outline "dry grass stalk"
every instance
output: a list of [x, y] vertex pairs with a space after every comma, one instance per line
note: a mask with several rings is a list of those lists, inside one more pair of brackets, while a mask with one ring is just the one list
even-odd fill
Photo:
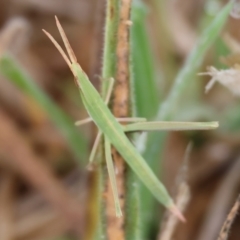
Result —
[[39, 208], [34, 211], [26, 216], [21, 218], [16, 221], [16, 224], [12, 232], [14, 239], [19, 240], [25, 240], [34, 238], [45, 239], [45, 238], [50, 239], [51, 236], [62, 235], [68, 230], [68, 227], [65, 221], [60, 217], [59, 213], [48, 207], [42, 207], [44, 208]]
[[[187, 147], [185, 154], [182, 168], [181, 168], [177, 177], [177, 181], [176, 182], [180, 184], [177, 187], [176, 205], [178, 209], [183, 213], [190, 199], [190, 188], [188, 184], [187, 185], [188, 166], [188, 162], [190, 153], [192, 148], [192, 144], [190, 143]], [[160, 235], [159, 233], [158, 240], [171, 240], [179, 220], [177, 217], [169, 212], [167, 212], [167, 214], [166, 219], [161, 228]]]
[[8, 162], [15, 171], [19, 172], [22, 176], [28, 180], [30, 184], [39, 190], [44, 196], [59, 212], [67, 222], [70, 228], [74, 229], [77, 232], [82, 230], [81, 226], [82, 224], [82, 216], [79, 204], [72, 198], [69, 195], [61, 184], [53, 175], [50, 171], [35, 154], [29, 147], [26, 142], [12, 122], [4, 113], [0, 111], [0, 115], [1, 123], [0, 128], [1, 136], [0, 134], [1, 155], [8, 159]]
[[[49, 205], [41, 194], [37, 192], [31, 192], [26, 196], [20, 199], [16, 203], [16, 209], [14, 222], [14, 226], [12, 230], [12, 235], [14, 240], [18, 240], [47, 239], [51, 239], [51, 237], [61, 236], [65, 234], [69, 228], [65, 220], [61, 217], [60, 213], [49, 206]], [[64, 179], [63, 184], [67, 187], [68, 191], [72, 193], [77, 199], [79, 192], [80, 187], [81, 189], [81, 185], [79, 174], [81, 174], [77, 171], [73, 171]]]
[[239, 195], [233, 207], [227, 217], [223, 225], [219, 235], [218, 240], [226, 240], [228, 239], [229, 231], [232, 225], [235, 218], [240, 207], [240, 195]]
[[[182, 212], [184, 211], [190, 199], [190, 190], [188, 185], [186, 182], [182, 182], [179, 187], [178, 192], [178, 194], [176, 200], [176, 205], [178, 209]], [[160, 240], [171, 240], [175, 230], [178, 222], [179, 222], [179, 220], [175, 215], [169, 214], [168, 219], [164, 225], [164, 229], [162, 230], [160, 236], [157, 238]]]
[[208, 207], [206, 215], [202, 226], [199, 232], [199, 236], [198, 236], [197, 240], [207, 240], [205, 239], [211, 240], [216, 239], [220, 228], [225, 218], [225, 215], [231, 203], [231, 200], [239, 183], [240, 178], [239, 174], [240, 168], [240, 161], [239, 156], [232, 165], [228, 171], [226, 175], [221, 182], [219, 187], [213, 197]]
[[[112, 110], [115, 117], [129, 117], [131, 100], [129, 99], [130, 95], [130, 68], [129, 53], [130, 25], [128, 24], [130, 19], [131, 0], [120, 0], [120, 10], [119, 23], [117, 37], [117, 60], [116, 79], [114, 88], [113, 93]], [[114, 203], [111, 187], [109, 179], [107, 183], [106, 196], [107, 227], [107, 234], [109, 239], [124, 240], [125, 238], [124, 226], [125, 218], [123, 211], [123, 217], [119, 218], [116, 218], [115, 208]], [[112, 154], [115, 167], [115, 171], [120, 202], [121, 209], [124, 210], [125, 201], [126, 197], [125, 188], [125, 182], [126, 176], [125, 172], [126, 168], [125, 160], [121, 157], [115, 149], [112, 149]]]

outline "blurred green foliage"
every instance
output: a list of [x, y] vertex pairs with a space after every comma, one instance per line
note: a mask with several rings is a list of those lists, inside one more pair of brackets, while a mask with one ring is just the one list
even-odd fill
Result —
[[80, 162], [78, 163], [82, 164], [86, 163], [87, 155], [87, 143], [86, 139], [83, 134], [79, 132], [77, 128], [74, 125], [74, 121], [47, 96], [46, 93], [37, 86], [33, 79], [32, 79], [26, 74], [21, 66], [17, 64], [15, 60], [11, 57], [6, 55], [1, 57], [0, 62], [0, 73], [15, 84], [17, 86], [26, 94], [32, 97], [47, 113], [49, 117], [56, 125], [60, 130], [65, 137], [67, 141], [69, 146], [72, 150], [76, 157]]

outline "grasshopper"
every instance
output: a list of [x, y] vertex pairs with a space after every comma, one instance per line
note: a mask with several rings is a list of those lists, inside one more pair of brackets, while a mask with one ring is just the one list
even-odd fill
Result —
[[[200, 130], [212, 129], [218, 127], [218, 122], [205, 123], [175, 122], [146, 122], [145, 119], [140, 118], [132, 119], [115, 119], [107, 105], [109, 99], [109, 95], [108, 93], [105, 102], [91, 83], [88, 77], [79, 64], [62, 27], [56, 16], [55, 18], [57, 26], [67, 51], [68, 57], [61, 47], [51, 35], [51, 34], [44, 30], [43, 31], [48, 36], [60, 53], [68, 65], [74, 76], [75, 82], [79, 89], [82, 101], [90, 117], [77, 123], [79, 125], [92, 121], [96, 124], [99, 130], [89, 161], [93, 161], [100, 138], [103, 137], [104, 143], [106, 162], [111, 183], [115, 205], [117, 217], [120, 217], [122, 214], [119, 202], [113, 162], [111, 156], [111, 145], [114, 146], [119, 153], [125, 160], [139, 178], [160, 203], [161, 203], [180, 219], [180, 220], [184, 222], [185, 218], [175, 205], [163, 184], [159, 181], [143, 158], [130, 141], [125, 134], [125, 132], [145, 131], [164, 130]], [[134, 122], [123, 126], [118, 122], [122, 121]], [[113, 81], [109, 84], [113, 86]], [[111, 88], [108, 92], [111, 93]]]

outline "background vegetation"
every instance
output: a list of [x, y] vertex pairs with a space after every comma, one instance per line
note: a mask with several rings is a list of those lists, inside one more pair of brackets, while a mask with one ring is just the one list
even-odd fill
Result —
[[[105, 26], [105, 1], [101, 0], [50, 0], [46, 1], [22, 0], [0, 1], [0, 156], [0, 240], [26, 240], [47, 239], [51, 240], [98, 239], [143, 239], [210, 240], [217, 239], [221, 227], [239, 192], [239, 127], [239, 100], [227, 89], [217, 84], [208, 94], [204, 94], [204, 87], [209, 79], [197, 76], [198, 72], [206, 71], [206, 66], [214, 66], [220, 69], [227, 69], [239, 61], [239, 20], [229, 16], [225, 1], [207, 0], [185, 0], [169, 1], [149, 0], [145, 2], [134, 0], [132, 4], [130, 46], [131, 78], [134, 89], [133, 101], [135, 105], [132, 112], [138, 116], [161, 120], [198, 121], [220, 121], [220, 127], [217, 131], [197, 132], [169, 132], [149, 134], [146, 142], [139, 134], [134, 142], [156, 174], [162, 179], [173, 196], [179, 188], [177, 177], [185, 158], [188, 158], [188, 170], [181, 179], [186, 178], [191, 190], [191, 197], [184, 212], [188, 223], [178, 223], [171, 239], [163, 235], [167, 228], [166, 221], [162, 220], [164, 210], [157, 204], [149, 193], [138, 181], [132, 173], [128, 174], [126, 186], [128, 191], [125, 218], [118, 221], [113, 217], [106, 220], [104, 216], [106, 208], [99, 204], [105, 200], [104, 189], [105, 171], [90, 171], [86, 170], [88, 155], [96, 134], [94, 125], [87, 125], [81, 128], [76, 128], [73, 122], [87, 116], [79, 97], [70, 72], [63, 60], [41, 30], [43, 28], [52, 33], [56, 39], [60, 40], [54, 21], [54, 15], [58, 16], [70, 40], [79, 62], [97, 88], [104, 92], [104, 81], [111, 69], [102, 69], [103, 64], [104, 32], [109, 29]], [[230, 240], [239, 239], [239, 220], [238, 216], [231, 230]], [[221, 59], [234, 53], [230, 63]], [[192, 142], [192, 148], [186, 153], [188, 142]], [[114, 232], [119, 224], [124, 226]], [[99, 219], [99, 206], [101, 214]]]

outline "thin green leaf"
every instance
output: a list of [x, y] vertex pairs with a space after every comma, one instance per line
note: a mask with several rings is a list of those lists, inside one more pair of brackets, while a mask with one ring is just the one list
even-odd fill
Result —
[[133, 25], [131, 29], [132, 54], [133, 82], [135, 97], [136, 110], [138, 116], [143, 116], [148, 118], [152, 118], [156, 113], [158, 107], [159, 101], [159, 93], [158, 88], [156, 84], [156, 73], [155, 73], [153, 56], [148, 37], [146, 26], [146, 21], [147, 9], [144, 3], [139, 0], [134, 0], [132, 8], [132, 17]]
[[[133, 107], [132, 105], [133, 113], [137, 116], [143, 116], [150, 119], [156, 114], [161, 94], [158, 88], [157, 83], [156, 71], [154, 61], [153, 52], [151, 48], [147, 30], [147, 25], [146, 21], [148, 13], [147, 7], [142, 0], [132, 0], [132, 15], [131, 19], [133, 23], [130, 36], [131, 38], [131, 57], [132, 59], [130, 68], [131, 70], [131, 94], [133, 101]], [[141, 205], [142, 199], [140, 195], [139, 181], [131, 171], [127, 180], [128, 195], [127, 196], [126, 210], [129, 216], [126, 220], [126, 240], [141, 239], [145, 239], [142, 235], [143, 229], [148, 225], [142, 215], [145, 208], [144, 203]], [[147, 189], [147, 194], [151, 194], [148, 191]]]
[[216, 39], [224, 25], [226, 21], [230, 11], [232, 9], [233, 3], [231, 2], [225, 6], [219, 13], [209, 26], [205, 30], [192, 51], [188, 57], [183, 67], [179, 73], [171, 89], [170, 93], [164, 103], [160, 106], [158, 115], [157, 119], [164, 120], [170, 120], [174, 115], [175, 108], [179, 108], [178, 102], [183, 94], [183, 92], [187, 90], [188, 85], [192, 80], [198, 69], [202, 63], [205, 55], [207, 51], [212, 45]]
[[102, 95], [105, 100], [109, 87], [109, 83], [110, 82], [106, 81], [115, 76], [116, 66], [116, 53], [115, 55], [117, 42], [116, 40], [118, 21], [119, 6], [117, 5], [119, 4], [118, 0], [108, 0], [107, 3], [106, 21], [105, 26], [104, 47], [103, 58], [102, 79]]
[[[166, 121], [164, 120], [172, 120], [176, 109], [182, 108], [179, 105], [179, 100], [181, 96], [184, 96], [184, 92], [188, 91], [188, 87], [189, 83], [195, 79], [195, 75], [199, 67], [202, 63], [205, 56], [208, 50], [213, 44], [223, 27], [226, 21], [230, 11], [232, 7], [232, 3], [229, 3], [220, 11], [216, 17], [208, 26], [200, 37], [194, 48], [188, 57], [187, 60], [177, 76], [177, 77], [167, 98], [164, 103], [160, 105], [158, 115], [156, 120]], [[147, 142], [144, 146], [146, 150], [143, 150], [143, 156], [146, 160], [155, 173], [157, 173], [159, 168], [159, 159], [163, 152], [166, 135], [164, 131], [163, 133], [149, 133], [148, 136]], [[153, 217], [152, 217], [155, 210], [154, 200], [151, 195], [147, 192], [145, 187], [142, 184], [141, 189], [141, 199], [145, 208], [142, 211], [142, 215], [144, 219], [144, 222], [152, 222]], [[144, 236], [147, 236], [148, 229], [145, 229]]]
[[55, 104], [35, 83], [33, 79], [31, 79], [13, 59], [9, 56], [4, 56], [0, 58], [0, 73], [8, 79], [10, 80], [16, 85], [25, 93], [29, 95], [39, 103], [42, 107], [48, 114], [51, 119], [58, 127], [62, 133], [65, 137], [69, 145], [73, 151], [77, 159], [81, 161], [81, 163], [86, 162], [87, 156], [87, 144], [86, 140], [82, 134], [77, 131], [76, 127], [74, 127], [74, 121]]

